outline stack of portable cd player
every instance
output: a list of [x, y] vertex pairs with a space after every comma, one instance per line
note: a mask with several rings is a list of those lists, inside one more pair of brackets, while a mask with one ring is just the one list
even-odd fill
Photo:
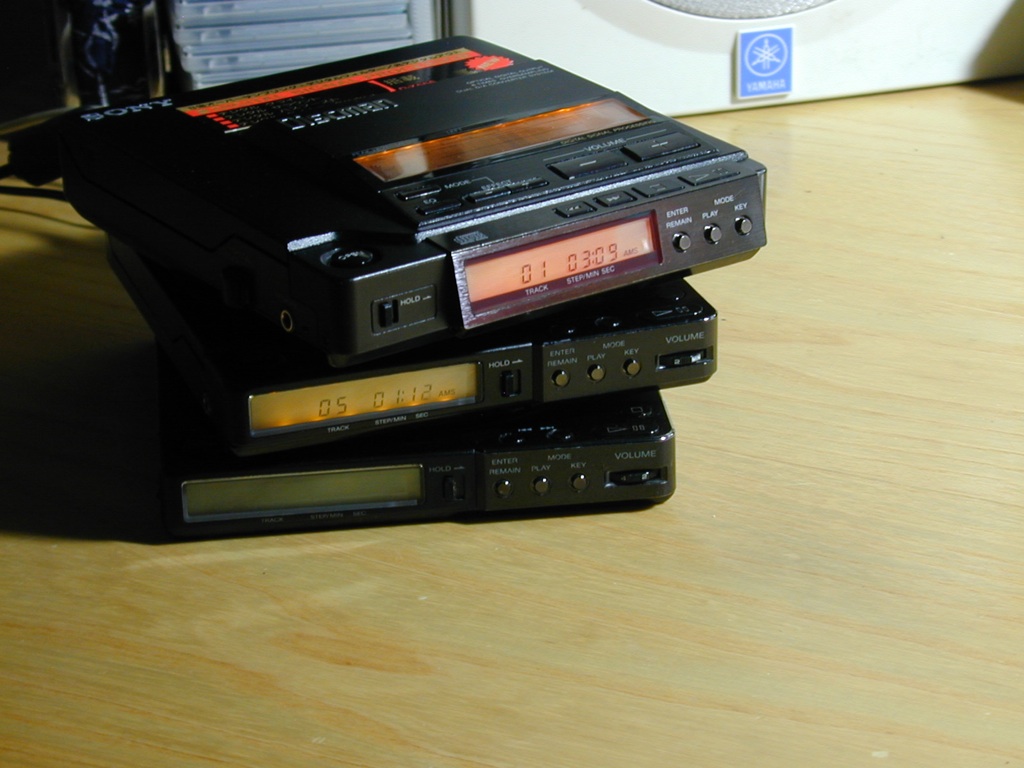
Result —
[[109, 262], [155, 333], [160, 350], [162, 503], [166, 526], [176, 535], [200, 536], [570, 509], [593, 511], [661, 502], [676, 486], [675, 439], [659, 390], [708, 380], [717, 366], [717, 311], [683, 279], [693, 272], [744, 260], [764, 245], [764, 168], [739, 149], [548, 64], [473, 38], [451, 38], [193, 94], [75, 116], [62, 133], [65, 190], [76, 209], [110, 233]]

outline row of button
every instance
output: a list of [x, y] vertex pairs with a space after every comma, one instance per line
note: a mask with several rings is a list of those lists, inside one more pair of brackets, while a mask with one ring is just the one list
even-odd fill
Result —
[[[618, 471], [609, 473], [608, 480], [609, 484], [617, 486], [633, 486], [648, 483], [658, 482], [662, 480], [662, 471], [658, 469], [645, 468]], [[544, 475], [538, 475], [529, 482], [529, 487], [537, 496], [545, 496], [552, 490], [552, 482], [550, 478]], [[502, 499], [510, 498], [515, 493], [516, 487], [514, 482], [508, 478], [502, 478], [494, 483], [493, 489], [496, 496]], [[590, 486], [590, 478], [584, 473], [580, 472], [572, 475], [568, 480], [568, 487], [573, 491], [580, 493], [587, 490]]]
[[550, 164], [549, 168], [568, 180], [572, 180], [585, 176], [626, 166], [631, 162], [644, 162], [660, 157], [672, 156], [675, 161], [688, 161], [713, 154], [714, 150], [702, 146], [698, 140], [688, 134], [671, 133], [630, 143], [619, 149], [608, 150]]
[[[554, 385], [559, 388], [567, 387], [571, 383], [572, 377], [570, 372], [563, 369], [558, 369], [551, 374], [551, 380]], [[588, 379], [595, 382], [599, 382], [605, 379], [608, 370], [603, 366], [599, 364], [593, 364], [588, 368], [587, 375]], [[627, 359], [622, 365], [623, 372], [630, 378], [637, 376], [641, 371], [643, 366], [640, 361], [633, 359]]]
[[[499, 498], [506, 499], [512, 496], [515, 491], [515, 485], [511, 479], [504, 478], [494, 483], [494, 492]], [[542, 475], [534, 478], [530, 484], [532, 491], [542, 497], [551, 491], [551, 480], [547, 477]], [[573, 491], [583, 492], [589, 487], [590, 481], [585, 473], [576, 473], [569, 478], [568, 485]]]
[[[614, 207], [635, 201], [638, 197], [625, 191], [616, 191], [593, 198], [595, 203], [604, 208]], [[599, 210], [594, 205], [584, 201], [577, 201], [556, 208], [555, 213], [564, 218], [572, 218]]]
[[476, 189], [457, 198], [436, 199], [436, 195], [441, 195], [443, 191], [440, 186], [433, 184], [425, 184], [399, 191], [396, 195], [399, 200], [406, 202], [417, 200], [425, 200], [416, 210], [419, 214], [425, 216], [435, 216], [458, 210], [466, 206], [476, 206], [520, 192], [545, 187], [550, 182], [539, 177], [530, 178], [506, 184]]
[[[678, 368], [705, 363], [711, 360], [709, 350], [703, 349], [663, 355], [659, 357], [658, 369]], [[555, 387], [562, 388], [568, 387], [572, 380], [571, 372], [559, 368], [551, 374], [550, 378]], [[642, 363], [636, 359], [630, 358], [623, 362], [622, 367], [623, 372], [630, 378], [636, 377], [643, 369]], [[600, 364], [592, 364], [587, 371], [587, 377], [590, 381], [597, 382], [603, 381], [607, 374], [606, 368]]]
[[[725, 232], [718, 223], [711, 223], [703, 227], [703, 238], [709, 245], [715, 245], [723, 239]], [[688, 232], [682, 231], [674, 234], [672, 239], [673, 247], [680, 252], [684, 252], [693, 246], [693, 239]], [[752, 220], [744, 215], [734, 219], [733, 228], [736, 233], [742, 236], [748, 235], [753, 231], [754, 225]]]
[[[714, 155], [716, 150], [705, 147], [694, 137], [683, 133], [670, 133], [629, 143], [618, 149], [603, 151], [549, 164], [548, 168], [566, 180], [572, 180], [626, 166], [636, 162], [645, 162], [661, 157], [671, 157], [672, 162], [686, 162]], [[396, 196], [401, 202], [424, 201], [416, 210], [421, 216], [431, 217], [453, 212], [467, 206], [476, 206], [520, 192], [548, 186], [549, 182], [541, 177], [532, 177], [524, 180], [474, 190], [459, 197], [437, 197], [445, 194], [441, 185], [426, 183], [396, 191]], [[659, 189], [649, 184], [635, 189], [647, 198], [673, 191], [669, 188]], [[608, 202], [600, 201], [602, 205], [616, 205], [634, 199], [626, 193], [612, 193]], [[690, 183], [696, 186], [712, 179], [701, 180], [698, 173]], [[615, 194], [627, 195], [617, 201], [611, 201]]]
[[695, 171], [678, 177], [655, 180], [636, 185], [628, 190], [619, 190], [593, 198], [593, 202], [580, 200], [557, 207], [554, 211], [563, 218], [573, 218], [595, 212], [600, 208], [609, 208], [633, 202], [640, 197], [648, 199], [662, 196], [683, 190], [687, 186], [699, 186], [719, 181], [739, 175], [740, 171], [733, 168], [714, 168]]

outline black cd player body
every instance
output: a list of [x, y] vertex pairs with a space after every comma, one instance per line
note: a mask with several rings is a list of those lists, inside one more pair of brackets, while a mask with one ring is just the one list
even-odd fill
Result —
[[411, 429], [397, 443], [387, 432], [367, 436], [364, 440], [241, 458], [224, 449], [171, 364], [161, 357], [162, 480], [161, 489], [164, 522], [171, 533], [184, 537], [247, 534], [316, 528], [333, 528], [462, 517], [606, 510], [664, 502], [676, 490], [674, 433], [658, 391], [650, 389], [539, 406], [525, 416], [496, 413], [454, 421], [442, 435], [434, 429]]
[[434, 340], [500, 326], [592, 294], [670, 274], [683, 275], [747, 258], [765, 244], [764, 199], [765, 169], [743, 150], [657, 113], [619, 94], [541, 61], [471, 38], [449, 38], [332, 64], [118, 108], [74, 114], [61, 126], [62, 164], [67, 197], [85, 217], [148, 257], [216, 286], [228, 305], [245, 307], [325, 352], [331, 365], [344, 366]]
[[250, 455], [364, 437], [375, 432], [431, 423], [469, 414], [483, 415], [494, 409], [522, 409], [541, 404], [646, 388], [666, 388], [708, 380], [717, 368], [717, 312], [684, 278], [672, 276], [577, 301], [571, 308], [520, 323], [493, 338], [491, 334], [434, 343], [378, 360], [338, 369], [329, 366], [315, 347], [274, 333], [245, 311], [224, 307], [213, 289], [182, 273], [161, 267], [112, 239], [109, 262], [152, 329], [159, 344], [215, 426], [221, 439], [238, 455]]

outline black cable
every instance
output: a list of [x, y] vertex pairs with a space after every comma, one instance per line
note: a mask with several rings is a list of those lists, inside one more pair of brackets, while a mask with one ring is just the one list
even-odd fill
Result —
[[63, 202], [67, 202], [67, 198], [62, 191], [54, 189], [24, 188], [0, 185], [0, 194], [24, 197], [31, 197], [57, 200]]
[[2, 168], [5, 176], [13, 176], [33, 186], [40, 186], [61, 178], [59, 151], [59, 129], [61, 118], [57, 117], [31, 126], [12, 133], [4, 134], [0, 139], [6, 143], [8, 148], [6, 163]]
[[[13, 178], [23, 178], [31, 183], [40, 184], [54, 179], [55, 145], [52, 135], [47, 135], [41, 142], [38, 136], [28, 133], [31, 129], [17, 135], [6, 136], [2, 139], [8, 143], [9, 156], [18, 155], [0, 167], [0, 179]], [[40, 189], [33, 187], [3, 185], [0, 188], [0, 195], [10, 195], [17, 198], [43, 198], [47, 200], [58, 200], [63, 203], [68, 203], [68, 198], [58, 189]], [[28, 144], [31, 154], [28, 158], [24, 146], [20, 141]], [[55, 177], [59, 177], [58, 170]]]

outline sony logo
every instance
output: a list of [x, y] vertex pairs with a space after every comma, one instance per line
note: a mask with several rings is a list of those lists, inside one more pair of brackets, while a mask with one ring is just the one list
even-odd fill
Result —
[[81, 119], [92, 122], [98, 121], [110, 117], [121, 117], [126, 115], [149, 111], [158, 108], [170, 107], [174, 105], [170, 98], [165, 98], [140, 104], [122, 106], [109, 108], [100, 112], [93, 112], [82, 114]]

